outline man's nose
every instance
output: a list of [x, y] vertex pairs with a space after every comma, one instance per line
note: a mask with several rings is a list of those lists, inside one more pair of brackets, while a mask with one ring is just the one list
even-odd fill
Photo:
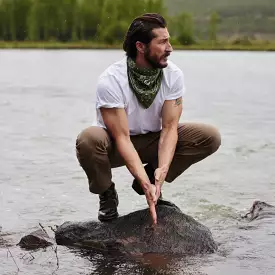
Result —
[[167, 47], [166, 51], [170, 53], [174, 50], [173, 49], [172, 46], [170, 42], [169, 41]]

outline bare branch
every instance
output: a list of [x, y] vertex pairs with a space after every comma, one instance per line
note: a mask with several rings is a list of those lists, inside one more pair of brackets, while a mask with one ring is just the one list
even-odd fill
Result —
[[25, 254], [21, 257], [20, 258], [21, 260], [25, 258], [24, 257], [28, 254], [30, 253], [27, 253]]
[[56, 245], [55, 251], [57, 262], [57, 266], [59, 269], [59, 260], [57, 252], [57, 247]]
[[33, 261], [35, 258], [30, 252], [29, 254], [32, 258], [29, 262]]
[[46, 230], [45, 229], [40, 222], [39, 225], [46, 234], [48, 235]]
[[51, 226], [48, 227], [55, 233], [57, 231]]
[[20, 270], [11, 252], [9, 248], [8, 247], [7, 245], [6, 247], [9, 253], [13, 260], [13, 261], [15, 264], [17, 268], [17, 272], [21, 271]]
[[55, 272], [59, 269], [59, 260], [57, 252], [57, 245], [54, 250], [56, 257], [57, 262], [57, 266], [56, 270], [52, 273], [52, 275], [56, 273]]

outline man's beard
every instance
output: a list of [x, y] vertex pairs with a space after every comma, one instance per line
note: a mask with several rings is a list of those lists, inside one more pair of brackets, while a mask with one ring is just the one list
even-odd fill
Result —
[[168, 54], [164, 54], [159, 60], [156, 56], [152, 55], [151, 56], [151, 52], [149, 46], [147, 46], [144, 55], [145, 60], [154, 68], [157, 69], [155, 68], [159, 68], [161, 69], [166, 67], [168, 65], [164, 65], [160, 63], [160, 59], [166, 57], [170, 55]]

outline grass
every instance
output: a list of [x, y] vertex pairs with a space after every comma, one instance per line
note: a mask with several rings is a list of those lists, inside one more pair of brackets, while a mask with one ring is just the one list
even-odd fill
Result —
[[[91, 42], [86, 41], [76, 42], [69, 42], [65, 43], [59, 42], [32, 42], [28, 41], [24, 42], [12, 42], [0, 41], [0, 49], [122, 49], [121, 44], [112, 45], [102, 44], [98, 44]], [[261, 42], [257, 41], [247, 45], [243, 44], [231, 44], [227, 42], [221, 42], [213, 44], [207, 42], [203, 42], [196, 44], [188, 46], [182, 45], [173, 45], [174, 50], [224, 50], [247, 51], [275, 51], [275, 42]]]
[[0, 49], [117, 49], [122, 47], [119, 45], [115, 45], [99, 44], [91, 42], [86, 41], [72, 42], [64, 42], [46, 41], [48, 42], [41, 41], [37, 42], [29, 41], [0, 41]]

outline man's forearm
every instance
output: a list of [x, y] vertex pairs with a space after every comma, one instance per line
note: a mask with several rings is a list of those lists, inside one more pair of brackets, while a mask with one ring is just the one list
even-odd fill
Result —
[[134, 177], [136, 179], [140, 182], [141, 185], [144, 190], [145, 191], [150, 183], [150, 181], [146, 173], [142, 163], [139, 156], [134, 147], [129, 137], [125, 136], [124, 136], [117, 138], [116, 142], [117, 148], [119, 152], [124, 160], [127, 167], [130, 172]]
[[158, 167], [167, 167], [167, 172], [174, 156], [174, 154], [176, 146], [178, 139], [178, 134], [177, 127], [172, 127], [174, 128], [163, 128], [161, 132], [159, 143], [158, 152]]

